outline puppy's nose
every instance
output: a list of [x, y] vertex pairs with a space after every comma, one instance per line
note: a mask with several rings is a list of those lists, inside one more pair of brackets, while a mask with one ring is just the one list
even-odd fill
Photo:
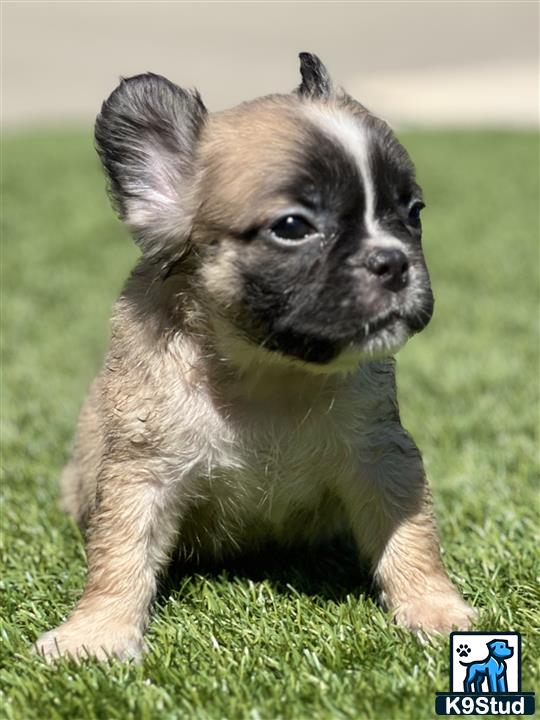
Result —
[[381, 284], [386, 288], [395, 292], [400, 290], [406, 286], [408, 282], [408, 271], [409, 265], [406, 255], [400, 250], [396, 248], [390, 249], [379, 249], [372, 252], [368, 257], [366, 261], [366, 268], [373, 274], [379, 277]]

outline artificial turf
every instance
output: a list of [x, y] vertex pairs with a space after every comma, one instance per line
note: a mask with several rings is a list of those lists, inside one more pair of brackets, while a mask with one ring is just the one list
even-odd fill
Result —
[[[369, 581], [349, 554], [335, 547], [316, 553], [271, 553], [222, 569], [174, 571], [163, 585], [148, 633], [149, 650], [141, 665], [89, 661], [79, 667], [64, 659], [52, 668], [28, 653], [28, 645], [43, 631], [59, 623], [82, 592], [85, 575], [84, 544], [73, 523], [56, 508], [58, 473], [68, 454], [79, 405], [106, 346], [109, 309], [138, 253], [108, 205], [90, 134], [74, 130], [16, 133], [3, 137], [3, 206], [2, 567], [3, 615], [1, 652], [2, 714], [10, 720], [53, 718], [245, 718], [250, 720], [286, 718], [370, 718], [416, 720], [434, 717], [434, 692], [448, 689], [448, 639], [425, 643], [391, 624], [369, 594]], [[437, 302], [433, 323], [399, 354], [398, 373], [402, 418], [422, 450], [433, 489], [447, 568], [462, 592], [481, 611], [477, 629], [523, 633], [523, 690], [539, 690], [540, 661], [538, 563], [538, 142], [534, 134], [513, 132], [422, 132], [402, 135], [416, 162], [428, 207], [424, 212], [424, 243]]]

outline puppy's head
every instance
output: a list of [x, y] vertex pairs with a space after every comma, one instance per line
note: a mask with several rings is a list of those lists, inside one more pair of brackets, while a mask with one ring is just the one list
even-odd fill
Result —
[[363, 358], [396, 352], [411, 334], [424, 328], [432, 315], [433, 299], [421, 248], [420, 211], [424, 205], [410, 159], [387, 125], [342, 91], [334, 89], [326, 69], [314, 55], [301, 54], [302, 85], [292, 94], [264, 97], [209, 117], [198, 95], [181, 90], [158, 76], [143, 76], [124, 82], [105, 104], [96, 127], [98, 149], [106, 167], [117, 206], [146, 253], [176, 259], [182, 252], [196, 258], [194, 287], [208, 307], [221, 348], [240, 364], [255, 359], [304, 365], [322, 373], [352, 368]]

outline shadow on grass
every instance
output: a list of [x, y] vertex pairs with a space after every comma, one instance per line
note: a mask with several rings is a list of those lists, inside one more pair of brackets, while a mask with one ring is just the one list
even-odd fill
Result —
[[161, 584], [157, 599], [158, 605], [166, 601], [190, 576], [213, 580], [250, 580], [254, 582], [268, 581], [279, 594], [301, 594], [326, 600], [343, 601], [347, 595], [374, 597], [372, 582], [367, 566], [360, 563], [352, 540], [340, 539], [316, 546], [284, 547], [273, 544], [265, 545], [262, 549], [216, 563], [203, 563], [174, 561]]

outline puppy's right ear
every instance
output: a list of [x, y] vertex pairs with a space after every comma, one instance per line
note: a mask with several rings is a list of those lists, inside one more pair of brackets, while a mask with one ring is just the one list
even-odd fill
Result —
[[164, 251], [181, 252], [190, 230], [193, 211], [192, 189], [195, 172], [194, 153], [207, 113], [197, 92], [183, 90], [163, 77], [149, 73], [123, 80], [103, 105], [95, 126], [96, 148], [108, 177], [112, 203], [133, 234], [136, 241], [145, 253], [158, 254]]
[[333, 84], [327, 69], [318, 56], [312, 53], [302, 52], [299, 54], [300, 64], [300, 70], [302, 81], [296, 91], [301, 97], [323, 100], [327, 100], [332, 95], [333, 89]]

